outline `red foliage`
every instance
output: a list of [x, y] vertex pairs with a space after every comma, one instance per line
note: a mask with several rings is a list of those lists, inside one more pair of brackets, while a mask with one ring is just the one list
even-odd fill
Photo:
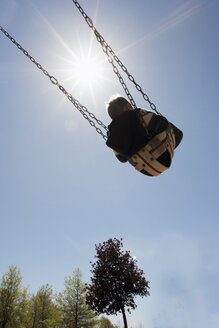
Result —
[[137, 305], [135, 304], [134, 297], [138, 295], [142, 297], [145, 296], [149, 296], [149, 283], [144, 276], [144, 272], [137, 267], [137, 261], [132, 258], [129, 251], [124, 251], [121, 249], [123, 246], [122, 239], [120, 240], [114, 238], [95, 246], [97, 254], [96, 256], [97, 260], [96, 262], [92, 264], [92, 271], [91, 284], [87, 286], [87, 302], [91, 308], [98, 313], [115, 314], [119, 311], [124, 311], [125, 306], [130, 313], [130, 309], [135, 309]]

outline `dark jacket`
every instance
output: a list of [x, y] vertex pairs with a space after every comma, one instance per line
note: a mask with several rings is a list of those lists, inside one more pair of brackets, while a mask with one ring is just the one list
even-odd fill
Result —
[[146, 145], [149, 139], [148, 139], [146, 131], [141, 124], [137, 114], [137, 110], [129, 110], [117, 116], [111, 123], [108, 127], [109, 131], [108, 132], [108, 139], [106, 143], [107, 146], [113, 149], [120, 154], [127, 160], [134, 154]]

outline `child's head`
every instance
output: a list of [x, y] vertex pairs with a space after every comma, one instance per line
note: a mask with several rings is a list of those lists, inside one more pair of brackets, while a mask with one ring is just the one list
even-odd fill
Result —
[[106, 108], [110, 117], [113, 119], [117, 116], [126, 111], [132, 109], [131, 104], [124, 98], [120, 96], [114, 96], [110, 98], [109, 102], [106, 103]]

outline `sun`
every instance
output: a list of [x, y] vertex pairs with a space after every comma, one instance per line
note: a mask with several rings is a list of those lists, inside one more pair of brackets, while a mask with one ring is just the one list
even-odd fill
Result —
[[79, 82], [78, 83], [84, 86], [88, 85], [92, 85], [98, 82], [102, 75], [102, 66], [100, 61], [88, 54], [87, 55], [85, 54], [77, 57], [72, 64], [71, 73], [73, 76], [71, 77], [75, 79]]

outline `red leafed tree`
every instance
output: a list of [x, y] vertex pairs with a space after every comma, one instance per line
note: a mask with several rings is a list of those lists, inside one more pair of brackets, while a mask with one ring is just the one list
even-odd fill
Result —
[[124, 328], [128, 328], [125, 310], [129, 311], [137, 307], [133, 298], [138, 295], [142, 297], [149, 296], [149, 283], [144, 276], [144, 272], [137, 267], [137, 261], [131, 257], [130, 252], [122, 250], [123, 244], [121, 239], [119, 240], [114, 238], [95, 246], [96, 250], [96, 256], [97, 260], [94, 264], [93, 262], [91, 271], [92, 273], [91, 284], [87, 285], [87, 295], [86, 300], [91, 309], [99, 313], [113, 314], [117, 314], [117, 312], [122, 312], [124, 324]]

